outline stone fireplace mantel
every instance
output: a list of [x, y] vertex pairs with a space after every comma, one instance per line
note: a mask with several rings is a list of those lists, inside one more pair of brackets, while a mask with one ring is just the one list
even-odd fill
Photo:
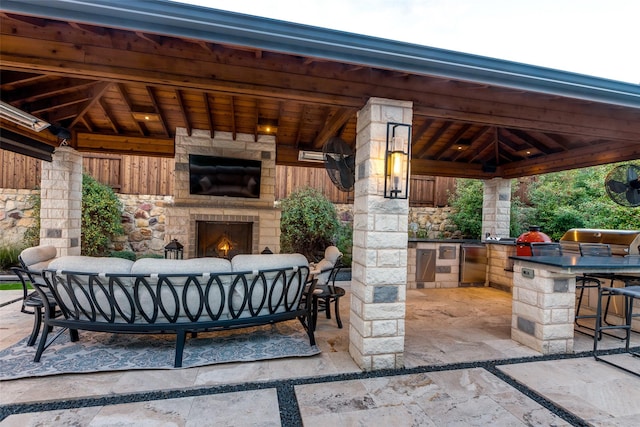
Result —
[[[231, 133], [217, 132], [212, 139], [209, 131], [195, 130], [189, 136], [184, 128], [177, 128], [175, 143], [175, 186], [174, 203], [167, 208], [165, 240], [177, 239], [184, 247], [185, 258], [193, 258], [197, 256], [197, 221], [237, 223], [251, 223], [251, 253], [260, 253], [266, 246], [279, 253], [280, 221], [280, 209], [274, 206], [275, 198], [275, 138], [271, 136], [260, 136], [256, 142], [253, 135], [238, 134], [234, 140]], [[191, 195], [189, 187], [189, 154], [194, 154], [258, 160], [262, 162], [259, 198], [223, 197], [204, 195]]]

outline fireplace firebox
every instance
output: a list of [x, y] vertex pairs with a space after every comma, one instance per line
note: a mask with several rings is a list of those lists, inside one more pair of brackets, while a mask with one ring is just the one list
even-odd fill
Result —
[[253, 222], [232, 222], [210, 221], [197, 221], [196, 226], [196, 252], [198, 257], [217, 257], [230, 259], [237, 254], [248, 254], [252, 253], [252, 246]]

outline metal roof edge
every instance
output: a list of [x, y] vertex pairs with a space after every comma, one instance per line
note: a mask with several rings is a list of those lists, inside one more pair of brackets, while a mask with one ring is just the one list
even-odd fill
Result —
[[640, 85], [504, 60], [346, 32], [162, 0], [50, 0], [38, 3], [21, 0], [2, 0], [2, 11], [43, 17], [167, 35], [254, 48], [418, 74], [462, 80], [622, 106], [640, 108]]

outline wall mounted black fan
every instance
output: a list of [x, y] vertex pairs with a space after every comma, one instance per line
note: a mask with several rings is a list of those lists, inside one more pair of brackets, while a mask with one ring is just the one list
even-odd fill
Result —
[[636, 207], [640, 206], [640, 166], [631, 164], [617, 166], [609, 172], [605, 179], [605, 186], [608, 196], [617, 204], [627, 207]]
[[333, 184], [341, 191], [347, 192], [352, 191], [355, 183], [355, 155], [352, 149], [345, 141], [338, 137], [332, 137], [324, 144], [323, 148], [324, 162], [325, 168]]

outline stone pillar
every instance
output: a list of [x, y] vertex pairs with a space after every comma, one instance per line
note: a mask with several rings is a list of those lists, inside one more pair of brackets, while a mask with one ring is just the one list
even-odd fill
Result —
[[62, 146], [55, 149], [52, 162], [42, 162], [41, 188], [40, 245], [52, 245], [56, 247], [58, 256], [71, 255], [80, 255], [81, 220], [82, 200], [82, 156], [73, 148], [66, 146]]
[[386, 145], [387, 122], [412, 123], [412, 102], [372, 98], [358, 114], [356, 146], [356, 176], [354, 210], [353, 253], [350, 316], [350, 355], [363, 370], [374, 370], [400, 368], [404, 366], [404, 326], [407, 272], [408, 218], [408, 199], [384, 199], [384, 160]]
[[498, 178], [484, 181], [482, 222], [482, 230], [481, 239], [486, 239], [489, 235], [493, 237], [510, 237], [510, 217], [511, 195], [511, 180]]
[[571, 274], [549, 271], [537, 264], [527, 263], [516, 261], [514, 266], [513, 281], [513, 291], [511, 338], [516, 341], [544, 354], [561, 354], [573, 352], [574, 338], [575, 292], [575, 273]]

